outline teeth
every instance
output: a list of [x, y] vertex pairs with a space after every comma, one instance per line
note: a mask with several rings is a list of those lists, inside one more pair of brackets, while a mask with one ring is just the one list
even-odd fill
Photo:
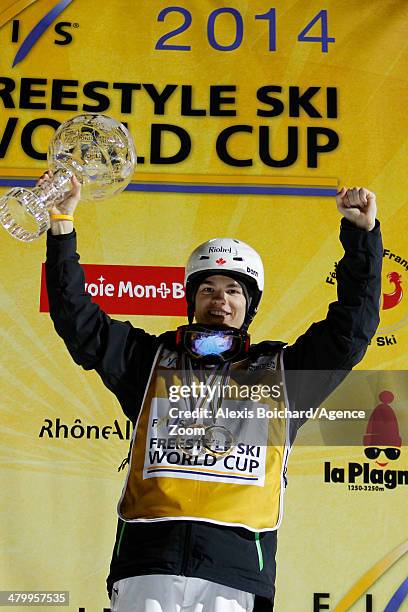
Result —
[[219, 316], [224, 316], [229, 314], [228, 312], [217, 310], [213, 310], [209, 311], [209, 314]]

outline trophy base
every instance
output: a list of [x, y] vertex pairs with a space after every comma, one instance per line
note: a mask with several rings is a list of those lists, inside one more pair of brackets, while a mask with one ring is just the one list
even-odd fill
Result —
[[23, 188], [16, 188], [9, 191], [6, 196], [0, 198], [0, 223], [7, 232], [15, 238], [23, 242], [31, 242], [36, 239], [50, 227], [48, 210], [43, 208], [40, 198], [33, 191]]

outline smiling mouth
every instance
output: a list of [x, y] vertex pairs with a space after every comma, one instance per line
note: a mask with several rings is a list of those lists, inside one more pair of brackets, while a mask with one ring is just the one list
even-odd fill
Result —
[[213, 309], [208, 311], [208, 314], [212, 316], [227, 316], [231, 314], [230, 312], [225, 311], [217, 309]]
[[381, 463], [377, 461], [374, 463], [376, 463], [381, 467], [385, 467], [388, 463], [389, 462], [385, 463]]

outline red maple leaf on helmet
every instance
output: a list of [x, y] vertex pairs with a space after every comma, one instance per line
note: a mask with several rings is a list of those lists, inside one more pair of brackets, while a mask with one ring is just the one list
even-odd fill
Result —
[[219, 259], [217, 259], [215, 263], [219, 265], [222, 265], [226, 263], [226, 259], [225, 261], [221, 256]]

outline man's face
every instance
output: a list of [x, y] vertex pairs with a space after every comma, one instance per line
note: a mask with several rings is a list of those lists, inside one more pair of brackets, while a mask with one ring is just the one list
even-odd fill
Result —
[[199, 286], [196, 294], [195, 303], [195, 318], [198, 324], [225, 325], [240, 329], [244, 321], [246, 312], [246, 299], [241, 286], [238, 282], [229, 277], [221, 275], [214, 275], [206, 278]]

